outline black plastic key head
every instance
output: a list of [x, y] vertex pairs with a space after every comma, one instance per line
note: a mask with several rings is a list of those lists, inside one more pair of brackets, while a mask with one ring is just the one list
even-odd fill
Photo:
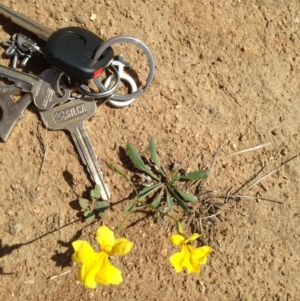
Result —
[[109, 66], [114, 56], [113, 51], [111, 47], [105, 50], [103, 54], [96, 63], [93, 59], [95, 51], [104, 41], [100, 37], [86, 29], [78, 27], [69, 27], [67, 28], [62, 28], [51, 34], [47, 41], [45, 51], [46, 60], [54, 67], [70, 76], [85, 79], [91, 79], [99, 76], [106, 67]]

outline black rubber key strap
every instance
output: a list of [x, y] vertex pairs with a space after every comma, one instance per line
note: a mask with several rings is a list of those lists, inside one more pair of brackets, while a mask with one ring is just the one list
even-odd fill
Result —
[[101, 55], [97, 61], [93, 60], [95, 52], [104, 41], [104, 40], [95, 34], [84, 28], [76, 27], [66, 27], [58, 30], [51, 34], [46, 43], [45, 52], [45, 56], [48, 62], [55, 68], [66, 73], [68, 76], [85, 79], [91, 79], [101, 75], [104, 69], [109, 66], [113, 59], [114, 53], [111, 47], [107, 48]]

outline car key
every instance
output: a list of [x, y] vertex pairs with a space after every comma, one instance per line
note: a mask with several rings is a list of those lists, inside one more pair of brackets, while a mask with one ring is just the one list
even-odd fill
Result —
[[21, 88], [23, 92], [27, 92], [32, 94], [34, 103], [39, 109], [46, 110], [50, 108], [59, 103], [67, 101], [70, 97], [71, 93], [69, 89], [64, 89], [64, 96], [57, 96], [55, 92], [55, 87], [54, 87], [57, 74], [57, 71], [53, 69], [47, 69], [38, 76], [36, 76], [18, 71], [18, 70], [0, 65], [0, 76], [14, 82], [17, 88]]
[[47, 128], [53, 130], [66, 130], [70, 132], [71, 136], [82, 161], [87, 167], [93, 181], [101, 186], [101, 198], [107, 201], [110, 197], [109, 191], [107, 185], [103, 179], [103, 174], [97, 161], [97, 156], [92, 145], [84, 126], [84, 121], [90, 118], [95, 113], [97, 108], [95, 100], [89, 98], [86, 100], [82, 99], [76, 99], [50, 109], [45, 111], [39, 110], [42, 121]]
[[45, 53], [45, 57], [50, 64], [55, 68], [69, 75], [67, 76], [85, 79], [91, 79], [99, 76], [112, 62], [114, 55], [112, 48], [110, 47], [106, 49], [97, 61], [93, 59], [96, 49], [105, 41], [95, 34], [84, 28], [76, 27], [69, 27], [60, 29], [56, 31], [48, 28], [26, 16], [11, 9], [0, 3], [0, 13], [22, 27], [38, 36], [46, 42]]

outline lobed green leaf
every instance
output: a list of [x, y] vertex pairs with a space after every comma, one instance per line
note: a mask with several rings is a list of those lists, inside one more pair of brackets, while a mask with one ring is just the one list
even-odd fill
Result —
[[82, 209], [86, 210], [89, 206], [90, 203], [89, 200], [88, 200], [84, 198], [80, 198], [79, 200], [79, 204]]
[[94, 209], [97, 210], [105, 210], [109, 208], [110, 207], [110, 203], [105, 201], [99, 201], [95, 203]]
[[149, 168], [147, 168], [142, 159], [140, 155], [132, 144], [128, 144], [127, 147], [127, 152], [131, 160], [139, 169], [147, 174], [154, 179], [158, 181], [160, 181], [159, 177], [154, 174]]
[[156, 183], [156, 184], [149, 186], [144, 187], [140, 192], [139, 190], [138, 196], [139, 198], [143, 198], [152, 193], [164, 184], [160, 183]]
[[178, 173], [166, 184], [168, 185], [172, 185], [176, 182], [179, 181], [179, 180], [181, 176], [181, 175], [182, 174]]
[[158, 195], [151, 204], [153, 207], [157, 208], [159, 205], [161, 201], [163, 195], [164, 189], [162, 188]]
[[94, 189], [91, 190], [90, 196], [94, 199], [99, 199], [101, 196], [101, 188], [99, 184], [96, 184]]
[[166, 198], [167, 205], [170, 211], [173, 210], [174, 206], [174, 203], [170, 194], [168, 190], [167, 189]]
[[196, 171], [185, 174], [187, 175], [182, 175], [181, 174], [180, 179], [185, 180], [199, 180], [203, 179], [203, 180], [208, 178], [209, 173], [208, 172], [204, 170], [199, 170], [201, 171]]
[[160, 173], [164, 176], [165, 176], [165, 174], [161, 167], [159, 162], [159, 158], [156, 149], [156, 142], [154, 137], [151, 137], [149, 143], [149, 149], [151, 156], [151, 158], [155, 165], [158, 169]]
[[96, 217], [95, 214], [93, 214], [85, 218], [85, 221], [88, 222], [92, 222], [95, 218]]
[[89, 211], [85, 211], [83, 214], [84, 217], [88, 217], [89, 216], [94, 213], [93, 212], [93, 211], [88, 210]]
[[175, 192], [174, 191], [172, 186], [169, 186], [168, 189], [170, 193], [174, 198], [179, 206], [185, 211], [188, 211], [189, 209], [184, 200], [180, 198], [180, 196]]
[[125, 177], [126, 177], [126, 175], [122, 168], [110, 161], [106, 161], [106, 165], [113, 171]]
[[131, 203], [125, 207], [124, 211], [127, 212], [133, 211], [137, 204], [138, 203], [135, 202]]
[[192, 194], [186, 192], [182, 190], [175, 186], [173, 186], [176, 191], [184, 201], [189, 202], [194, 202], [198, 201], [198, 197]]

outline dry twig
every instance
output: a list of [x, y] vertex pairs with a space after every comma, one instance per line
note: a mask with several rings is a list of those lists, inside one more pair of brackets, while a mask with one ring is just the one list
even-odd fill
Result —
[[[205, 201], [201, 209], [201, 214], [210, 214], [206, 216], [200, 216], [199, 221], [202, 237], [204, 237], [204, 232], [203, 225], [202, 221], [212, 219], [210, 218], [215, 218], [222, 213], [227, 206], [237, 199], [245, 198], [272, 202], [282, 204], [283, 202], [267, 198], [255, 196], [244, 195], [244, 193], [252, 188], [266, 178], [297, 157], [300, 154], [297, 154], [280, 165], [256, 181], [245, 189], [240, 193], [228, 194], [224, 196], [216, 196], [212, 193], [216, 192], [211, 190], [212, 194], [208, 197], [213, 199], [218, 198], [224, 198], [225, 200], [222, 205], [214, 203], [209, 201]], [[240, 187], [237, 191], [241, 190], [246, 184], [250, 182], [248, 181]], [[264, 166], [263, 167], [256, 176], [251, 179], [253, 179], [263, 170]], [[266, 144], [259, 146], [262, 147], [266, 145]]]
[[48, 148], [48, 128], [46, 123], [46, 132], [44, 141], [43, 146], [44, 144], [44, 154], [42, 163], [40, 169], [37, 180], [37, 184], [39, 183], [40, 177], [42, 173], [45, 161]]

